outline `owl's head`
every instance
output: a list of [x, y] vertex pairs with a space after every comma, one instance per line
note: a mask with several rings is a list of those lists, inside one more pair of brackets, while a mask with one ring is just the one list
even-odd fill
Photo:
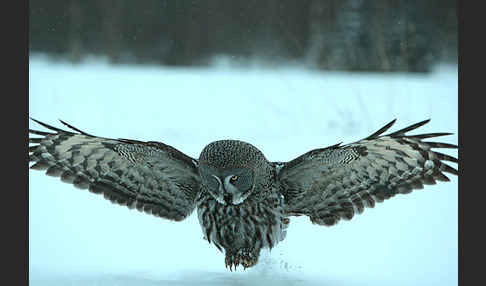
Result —
[[236, 140], [221, 140], [210, 143], [202, 150], [199, 160], [199, 171], [202, 179], [202, 183], [212, 196], [221, 204], [230, 204], [237, 205], [242, 203], [253, 193], [255, 185], [259, 175], [259, 169], [267, 162], [262, 152], [252, 145], [248, 143]]

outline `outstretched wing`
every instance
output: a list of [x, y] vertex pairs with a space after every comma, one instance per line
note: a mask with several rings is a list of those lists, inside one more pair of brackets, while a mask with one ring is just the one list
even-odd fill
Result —
[[62, 121], [61, 122], [78, 133], [62, 130], [33, 119], [31, 119], [56, 133], [51, 133], [29, 129], [29, 133], [42, 136], [37, 138], [29, 138], [29, 143], [36, 144], [29, 147], [29, 161], [35, 163], [29, 168], [39, 170], [46, 170], [46, 174], [51, 176], [60, 177], [63, 182], [71, 183], [81, 189], [88, 189], [92, 192], [103, 194], [105, 198], [113, 202], [157, 216], [177, 221], [183, 220], [195, 209], [195, 199], [200, 187], [200, 180], [196, 166], [197, 161], [172, 147], [158, 142], [144, 142], [126, 139], [112, 139], [97, 137], [86, 133]]
[[438, 181], [449, 181], [443, 172], [458, 175], [458, 171], [447, 165], [442, 161], [459, 162], [455, 157], [430, 150], [434, 148], [459, 148], [452, 144], [422, 141], [422, 139], [452, 134], [450, 133], [434, 133], [408, 136], [404, 134], [425, 124], [430, 120], [423, 121], [387, 135], [381, 135], [394, 124], [394, 120], [370, 136], [357, 142], [342, 146], [338, 144], [326, 148], [313, 150], [300, 156], [295, 159], [280, 166], [278, 176], [282, 187], [281, 191], [285, 198], [287, 206], [286, 210], [289, 215], [308, 215], [312, 222], [322, 225], [334, 225], [342, 218], [348, 220], [352, 218], [355, 213], [362, 213], [365, 207], [374, 207], [375, 202], [381, 202], [397, 194], [405, 194], [410, 192], [414, 189], [422, 189], [424, 184], [434, 184]]

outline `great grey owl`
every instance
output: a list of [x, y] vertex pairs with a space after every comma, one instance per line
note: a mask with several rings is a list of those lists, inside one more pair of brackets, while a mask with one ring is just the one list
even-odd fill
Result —
[[452, 144], [422, 141], [423, 139], [452, 134], [448, 133], [436, 133], [409, 135], [404, 134], [425, 124], [430, 120], [423, 121], [387, 135], [382, 134], [394, 124], [394, 120], [373, 134], [359, 141], [345, 145], [338, 144], [325, 148], [312, 150], [288, 162], [270, 162], [254, 145], [236, 140], [224, 140], [212, 142], [203, 149], [198, 159], [192, 158], [172, 147], [160, 142], [102, 138], [88, 134], [62, 121], [60, 121], [75, 132], [66, 131], [32, 119], [52, 132], [29, 130], [31, 134], [42, 136], [29, 139], [29, 161], [34, 163], [30, 169], [45, 170], [47, 175], [60, 177], [63, 182], [71, 183], [78, 188], [101, 194], [110, 201], [160, 217], [177, 221], [185, 220], [196, 207], [202, 232], [207, 240], [225, 253], [225, 265], [231, 269], [240, 265], [244, 268], [257, 264], [261, 248], [271, 248], [284, 239], [291, 216], [307, 215], [314, 224], [332, 226], [342, 219], [349, 220], [357, 213], [397, 194], [405, 194], [438, 181], [449, 181], [443, 172], [458, 175], [458, 171], [442, 161], [459, 162], [455, 157], [430, 150], [434, 148], [459, 148]]

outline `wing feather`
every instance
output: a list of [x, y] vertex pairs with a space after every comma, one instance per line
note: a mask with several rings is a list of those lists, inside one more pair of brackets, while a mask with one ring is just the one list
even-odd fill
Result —
[[142, 211], [157, 216], [178, 221], [187, 217], [195, 209], [195, 200], [200, 187], [200, 181], [197, 169], [193, 162], [197, 161], [170, 146], [159, 142], [145, 142], [127, 139], [112, 139], [93, 136], [61, 121], [65, 125], [78, 133], [63, 130], [30, 118], [53, 133], [28, 129], [29, 133], [43, 137], [29, 138], [29, 143], [36, 144], [29, 146], [29, 161], [34, 163], [30, 169], [45, 170], [47, 175], [61, 178], [63, 182], [70, 183], [81, 189], [87, 189], [91, 192], [101, 194], [112, 202]]
[[362, 213], [365, 207], [374, 207], [376, 202], [381, 202], [398, 194], [408, 194], [414, 189], [421, 189], [426, 185], [431, 185], [439, 181], [449, 181], [448, 177], [443, 172], [458, 175], [458, 170], [446, 164], [442, 161], [458, 163], [457, 158], [430, 149], [435, 148], [458, 148], [457, 145], [435, 142], [424, 142], [422, 139], [448, 135], [452, 133], [434, 133], [415, 135], [406, 135], [406, 133], [422, 126], [431, 121], [428, 119], [386, 135], [382, 135], [395, 123], [395, 119], [371, 135], [357, 142], [341, 146], [335, 145], [330, 147], [312, 150], [287, 163], [279, 163], [278, 178], [281, 184], [281, 192], [284, 196], [286, 201], [286, 210], [289, 215], [308, 215], [313, 223], [325, 225], [333, 225], [341, 219], [349, 220], [357, 213]]

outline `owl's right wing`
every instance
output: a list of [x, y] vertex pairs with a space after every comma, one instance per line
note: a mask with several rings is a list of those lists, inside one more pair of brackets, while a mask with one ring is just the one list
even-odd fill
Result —
[[35, 163], [29, 168], [39, 170], [46, 170], [46, 174], [51, 176], [60, 177], [63, 182], [71, 183], [81, 189], [87, 189], [94, 193], [103, 194], [105, 198], [113, 202], [157, 216], [177, 221], [182, 220], [192, 213], [195, 207], [196, 196], [200, 189], [200, 179], [196, 165], [197, 161], [172, 147], [159, 142], [144, 142], [126, 139], [111, 139], [94, 136], [86, 133], [62, 121], [67, 126], [78, 133], [62, 130], [32, 119], [36, 122], [55, 133], [39, 131], [29, 129], [29, 133], [42, 136], [35, 138], [29, 137], [29, 143], [37, 145], [29, 146], [29, 161]]

